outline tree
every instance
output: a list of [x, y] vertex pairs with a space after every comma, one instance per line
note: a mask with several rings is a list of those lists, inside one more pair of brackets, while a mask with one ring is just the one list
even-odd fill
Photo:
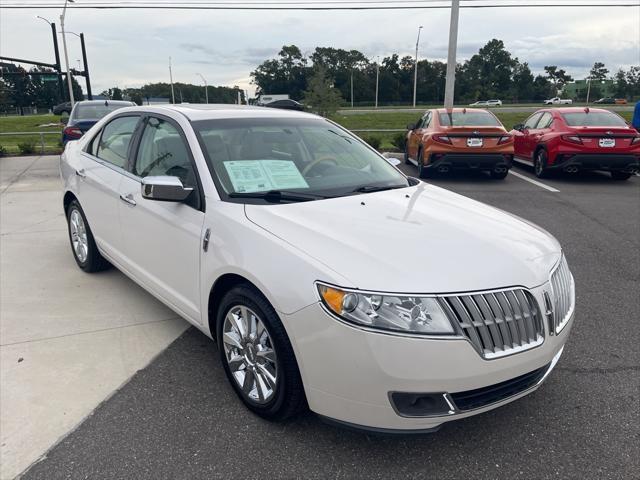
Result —
[[521, 63], [516, 57], [513, 69], [512, 80], [512, 85], [510, 91], [512, 99], [516, 102], [520, 102], [524, 100], [534, 100], [535, 94], [534, 77], [529, 67], [527, 62]]
[[112, 90], [111, 99], [114, 100], [123, 100], [122, 90], [120, 88], [116, 87], [115, 86]]
[[591, 80], [600, 81], [606, 80], [609, 70], [606, 68], [604, 63], [599, 62], [595, 62], [590, 72], [589, 77]]
[[308, 81], [308, 88], [304, 93], [304, 103], [306, 104], [319, 114], [326, 117], [336, 112], [342, 101], [341, 93], [333, 86], [333, 79], [327, 74], [326, 69], [322, 66], [318, 66], [314, 69], [314, 73]]
[[563, 88], [565, 84], [573, 80], [573, 78], [569, 75], [568, 75], [564, 69], [559, 69], [557, 66], [553, 65], [551, 66], [545, 66], [544, 69], [547, 74], [548, 78], [553, 85], [554, 88], [553, 95], [557, 95], [559, 91]]
[[619, 69], [617, 73], [616, 73], [614, 77], [615, 85], [614, 93], [615, 97], [620, 98], [626, 98], [629, 94], [629, 84], [627, 81], [627, 73], [623, 69]]

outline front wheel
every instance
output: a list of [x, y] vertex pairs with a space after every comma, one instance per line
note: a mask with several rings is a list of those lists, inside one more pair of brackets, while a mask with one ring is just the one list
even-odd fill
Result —
[[503, 170], [505, 171], [498, 171], [494, 170], [490, 171], [490, 175], [492, 179], [502, 180], [506, 178], [508, 174], [508, 169]]
[[631, 177], [631, 173], [619, 171], [611, 171], [610, 173], [613, 180], [623, 181], [628, 179]]
[[275, 310], [259, 292], [249, 285], [241, 285], [230, 290], [222, 299], [218, 313], [216, 329], [219, 350], [224, 369], [230, 383], [247, 408], [267, 420], [283, 420], [300, 411], [305, 406], [305, 397], [302, 382], [293, 350], [285, 330]]
[[85, 272], [90, 273], [101, 271], [107, 269], [110, 265], [108, 261], [102, 257], [97, 247], [92, 233], [84, 213], [78, 201], [73, 199], [69, 205], [66, 212], [68, 225], [69, 238], [74, 258], [78, 266]]
[[534, 163], [535, 175], [539, 178], [547, 178], [549, 174], [548, 175], [547, 162], [547, 153], [545, 149], [541, 149], [536, 153]]

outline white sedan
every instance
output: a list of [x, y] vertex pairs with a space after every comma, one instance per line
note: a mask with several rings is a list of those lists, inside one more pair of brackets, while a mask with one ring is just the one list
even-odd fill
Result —
[[217, 342], [222, 364], [234, 390], [249, 409], [270, 420], [284, 419], [306, 407], [333, 421], [380, 431], [431, 431], [448, 421], [480, 413], [512, 401], [537, 389], [558, 361], [571, 328], [574, 308], [574, 282], [558, 242], [542, 229], [502, 211], [404, 175], [365, 143], [329, 120], [304, 113], [272, 109], [225, 106], [168, 106], [123, 108], [101, 120], [82, 139], [70, 142], [61, 158], [65, 209], [73, 255], [80, 269], [91, 273], [113, 265]]

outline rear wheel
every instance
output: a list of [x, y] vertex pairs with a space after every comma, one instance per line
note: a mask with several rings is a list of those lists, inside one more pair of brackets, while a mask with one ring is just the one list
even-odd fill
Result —
[[271, 420], [282, 420], [293, 415], [302, 409], [306, 403], [302, 382], [292, 347], [285, 330], [276, 312], [266, 299], [250, 285], [240, 285], [229, 291], [222, 299], [218, 313], [216, 328], [220, 354], [224, 369], [230, 383], [247, 408], [262, 417]]
[[90, 228], [80, 204], [77, 200], [72, 200], [68, 206], [66, 213], [67, 217], [70, 242], [74, 258], [79, 267], [85, 272], [90, 273], [101, 271], [107, 269], [110, 265], [108, 261], [102, 257], [97, 247]]
[[423, 179], [428, 178], [431, 176], [431, 170], [425, 167], [424, 164], [424, 151], [421, 147], [418, 152], [417, 165], [418, 163], [417, 169], [418, 167], [418, 177]]
[[629, 179], [631, 177], [631, 173], [620, 171], [611, 171], [610, 173], [613, 180], [617, 180], [622, 181]]
[[547, 167], [547, 153], [545, 149], [541, 149], [536, 152], [534, 163], [535, 173], [538, 178], [547, 178], [549, 175]]

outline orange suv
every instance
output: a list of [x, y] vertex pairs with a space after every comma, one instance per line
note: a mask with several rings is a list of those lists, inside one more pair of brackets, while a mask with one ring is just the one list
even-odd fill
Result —
[[443, 173], [456, 169], [487, 170], [494, 179], [505, 179], [512, 164], [514, 149], [514, 140], [497, 118], [489, 111], [482, 109], [455, 108], [453, 109], [434, 109], [426, 111], [417, 124], [407, 125], [408, 131], [405, 144], [405, 163], [417, 165], [420, 178], [426, 178], [436, 171]]

